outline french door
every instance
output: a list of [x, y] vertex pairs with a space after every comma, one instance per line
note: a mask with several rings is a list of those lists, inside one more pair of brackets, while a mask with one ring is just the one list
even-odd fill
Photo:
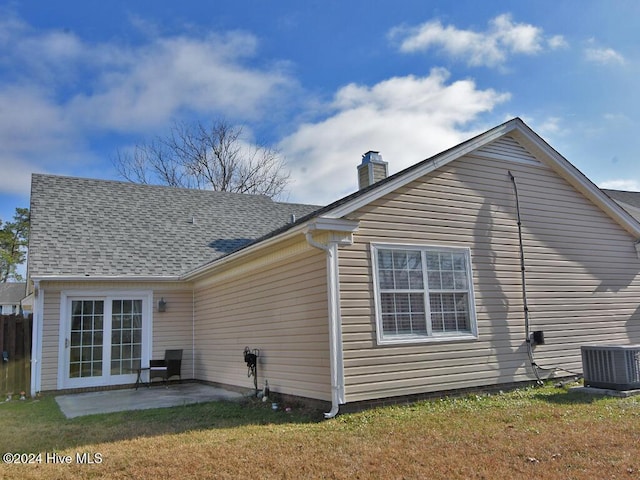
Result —
[[150, 347], [150, 301], [147, 295], [141, 296], [127, 296], [123, 295], [92, 297], [71, 295], [66, 297], [65, 308], [63, 359], [63, 388], [73, 388], [131, 383], [135, 381], [137, 367], [148, 362]]

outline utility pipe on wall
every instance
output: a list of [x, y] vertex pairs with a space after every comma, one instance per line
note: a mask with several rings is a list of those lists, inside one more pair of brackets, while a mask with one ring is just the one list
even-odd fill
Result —
[[511, 171], [507, 171], [512, 183], [515, 196], [516, 206], [519, 245], [520, 259], [522, 297], [523, 300], [525, 339], [530, 364], [538, 383], [542, 383], [538, 370], [538, 366], [535, 361], [532, 348], [530, 332], [529, 312], [526, 282], [526, 271], [524, 250], [522, 234], [522, 226], [520, 210], [520, 204], [516, 180]]

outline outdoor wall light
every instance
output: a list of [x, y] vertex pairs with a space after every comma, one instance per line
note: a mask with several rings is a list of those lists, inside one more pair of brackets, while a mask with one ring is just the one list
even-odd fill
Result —
[[165, 312], [167, 304], [163, 297], [159, 300], [158, 305], [158, 312]]

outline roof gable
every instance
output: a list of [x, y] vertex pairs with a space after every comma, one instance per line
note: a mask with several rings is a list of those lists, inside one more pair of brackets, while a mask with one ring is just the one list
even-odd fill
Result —
[[458, 145], [416, 164], [369, 187], [344, 198], [315, 213], [331, 218], [340, 218], [417, 179], [466, 155], [488, 158], [496, 158], [532, 164], [543, 164], [551, 168], [636, 238], [640, 238], [640, 223], [604, 193], [574, 166], [547, 143], [519, 118], [514, 118]]

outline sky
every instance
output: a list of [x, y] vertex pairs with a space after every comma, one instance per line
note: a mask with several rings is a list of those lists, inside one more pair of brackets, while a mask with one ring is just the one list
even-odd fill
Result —
[[16, 207], [28, 207], [32, 172], [118, 180], [115, 155], [167, 133], [175, 122], [223, 120], [243, 128], [244, 140], [279, 149], [293, 179], [282, 200], [325, 205], [357, 189], [356, 167], [365, 151], [380, 151], [392, 174], [518, 115], [598, 186], [640, 191], [640, 96], [637, 89], [640, 76], [640, 1], [540, 0], [533, 2], [394, 0], [313, 1], [219, 0], [215, 2], [182, 0], [34, 1], [0, 2], [0, 221], [11, 220]]

